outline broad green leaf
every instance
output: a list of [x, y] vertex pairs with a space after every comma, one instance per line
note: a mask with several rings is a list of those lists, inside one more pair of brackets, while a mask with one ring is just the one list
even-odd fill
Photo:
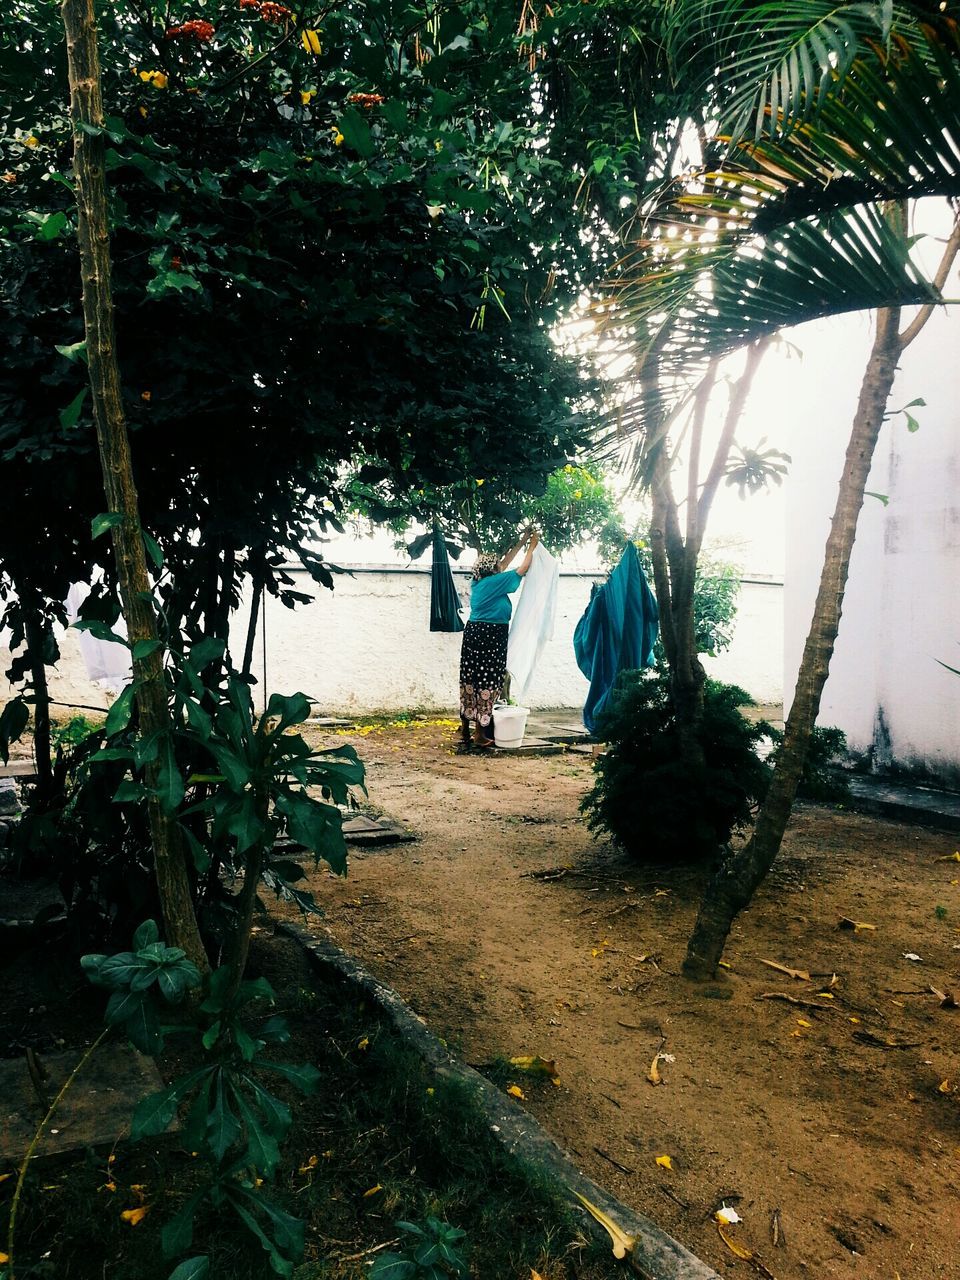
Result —
[[375, 149], [373, 138], [369, 126], [358, 111], [352, 107], [348, 107], [338, 121], [338, 127], [343, 136], [345, 145], [353, 149], [364, 159], [370, 159], [374, 154]]
[[203, 1255], [199, 1255], [187, 1259], [180, 1263], [170, 1275], [168, 1280], [206, 1280], [209, 1274], [209, 1258]]
[[60, 425], [65, 430], [70, 430], [76, 426], [81, 414], [84, 402], [90, 389], [85, 386], [59, 414]]
[[245, 1075], [241, 1079], [264, 1117], [264, 1122], [269, 1131], [278, 1141], [282, 1139], [289, 1129], [292, 1122], [292, 1117], [289, 1107], [250, 1077]]
[[271, 728], [271, 735], [276, 736], [292, 725], [301, 723], [309, 717], [311, 704], [309, 699], [301, 692], [293, 695], [286, 696], [275, 693], [270, 696], [265, 714], [267, 720], [277, 719], [278, 723]]
[[262, 1126], [259, 1119], [247, 1102], [238, 1088], [234, 1087], [232, 1091], [239, 1112], [243, 1122], [247, 1144], [247, 1158], [264, 1177], [272, 1177], [281, 1159], [279, 1146], [275, 1138], [268, 1129]]
[[122, 513], [118, 512], [107, 512], [96, 515], [91, 521], [91, 535], [93, 539], [97, 539], [106, 531], [122, 523], [124, 518]]
[[208, 1188], [204, 1187], [190, 1196], [180, 1211], [162, 1228], [161, 1241], [164, 1255], [169, 1258], [181, 1253], [190, 1248], [193, 1237], [193, 1224], [197, 1209], [208, 1193]]
[[322, 1077], [318, 1069], [310, 1064], [295, 1065], [270, 1061], [263, 1061], [262, 1066], [266, 1069], [274, 1071], [282, 1076], [307, 1096], [315, 1092]]
[[157, 542], [150, 534], [145, 531], [141, 530], [141, 534], [147, 556], [154, 567], [158, 571], [163, 568], [164, 561], [163, 554]]
[[[241, 1220], [259, 1241], [268, 1255], [271, 1267], [275, 1273], [285, 1278], [292, 1277], [294, 1269], [292, 1261], [283, 1257], [274, 1243], [259, 1225], [247, 1206], [239, 1202], [240, 1188], [231, 1188], [229, 1202]], [[263, 1201], [262, 1197], [257, 1203], [258, 1209]]]
[[18, 696], [8, 701], [0, 712], [0, 757], [5, 765], [9, 759], [9, 748], [12, 743], [19, 740], [29, 721], [29, 707], [22, 696]]
[[125, 637], [113, 631], [108, 624], [96, 619], [85, 620], [81, 619], [72, 625], [75, 630], [86, 632], [98, 639], [123, 646], [129, 649], [129, 642]]
[[117, 788], [112, 798], [114, 803], [139, 803], [149, 794], [147, 788], [139, 781], [132, 779], [124, 779]]
[[224, 1070], [219, 1067], [213, 1087], [212, 1102], [207, 1116], [206, 1137], [213, 1155], [218, 1162], [222, 1162], [227, 1153], [240, 1138], [241, 1128], [229, 1102], [224, 1077]]
[[125, 729], [129, 723], [133, 709], [134, 691], [135, 687], [132, 682], [124, 687], [112, 704], [108, 712], [105, 723], [105, 731], [107, 739]]
[[139, 926], [133, 936], [133, 949], [139, 951], [160, 941], [160, 932], [157, 923], [152, 919], [148, 919]]
[[160, 742], [159, 767], [157, 779], [157, 792], [161, 807], [168, 815], [176, 812], [184, 797], [184, 782], [177, 766], [171, 733], [164, 733]]
[[318, 802], [304, 792], [293, 792], [284, 790], [275, 795], [275, 808], [285, 818], [288, 831], [292, 839], [318, 857], [323, 857], [338, 874], [346, 874], [346, 848], [342, 833], [342, 813], [335, 806]]
[[135, 642], [132, 649], [132, 657], [136, 660], [140, 660], [145, 658], [163, 648], [163, 643], [158, 639], [142, 639]]
[[130, 1134], [132, 1141], [161, 1134], [168, 1128], [176, 1113], [178, 1103], [190, 1093], [204, 1077], [211, 1073], [212, 1067], [203, 1067], [178, 1078], [165, 1088], [141, 1100], [136, 1107], [131, 1121]]
[[86, 340], [82, 340], [71, 344], [63, 345], [55, 344], [55, 350], [69, 361], [74, 362], [78, 360], [86, 361], [87, 357], [86, 344]]
[[417, 1265], [412, 1261], [405, 1259], [400, 1254], [390, 1253], [385, 1253], [378, 1256], [374, 1261], [369, 1273], [370, 1280], [411, 1280], [418, 1275]]

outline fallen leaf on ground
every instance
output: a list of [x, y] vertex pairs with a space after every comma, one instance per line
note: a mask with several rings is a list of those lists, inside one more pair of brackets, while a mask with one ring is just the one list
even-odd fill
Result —
[[938, 1087], [938, 1092], [944, 1094], [948, 1094], [952, 1092], [952, 1088], [949, 1079], [944, 1079]]
[[717, 1227], [719, 1235], [728, 1248], [737, 1258], [751, 1263], [760, 1276], [764, 1277], [764, 1280], [774, 1280], [772, 1274], [766, 1267], [762, 1260], [749, 1249], [733, 1239], [719, 1221]]
[[656, 1164], [661, 1167], [672, 1170], [672, 1161], [670, 1155], [662, 1155], [657, 1157], [656, 1158]]
[[632, 1253], [636, 1245], [636, 1240], [625, 1232], [617, 1223], [601, 1210], [577, 1192], [577, 1197], [589, 1212], [607, 1231], [611, 1238], [614, 1256], [618, 1259], [624, 1259], [628, 1253]]
[[939, 1000], [941, 1008], [958, 1008], [957, 1002], [952, 993], [940, 990], [931, 985], [930, 990]]
[[845, 916], [841, 916], [838, 923], [838, 928], [844, 930], [850, 930], [857, 932], [864, 930], [871, 931], [876, 931], [877, 926], [873, 924], [854, 920]]
[[761, 959], [760, 963], [777, 971], [785, 974], [797, 980], [810, 981], [810, 974], [802, 970], [796, 969], [765, 959]]
[[953, 854], [939, 857], [935, 860], [937, 863], [948, 862], [955, 862], [960, 863], [960, 851], [955, 851]]
[[509, 1064], [520, 1070], [536, 1075], [548, 1076], [554, 1085], [559, 1086], [560, 1081], [555, 1060], [551, 1059], [545, 1059], [538, 1055], [521, 1055], [510, 1059]]
[[653, 1085], [661, 1085], [665, 1083], [659, 1069], [659, 1063], [662, 1061], [672, 1061], [674, 1056], [664, 1054], [662, 1050], [658, 1050], [653, 1059], [647, 1074], [648, 1081]]
[[772, 1243], [774, 1247], [782, 1248], [786, 1247], [786, 1238], [782, 1223], [780, 1209], [776, 1208], [771, 1213], [770, 1227]]
[[127, 1222], [132, 1226], [139, 1224], [145, 1217], [148, 1214], [150, 1206], [142, 1205], [135, 1208], [122, 1211], [120, 1216], [122, 1220]]
[[506, 1091], [508, 1095], [521, 1100], [526, 1100], [523, 1092], [520, 1087], [514, 1084], [510, 1084]]

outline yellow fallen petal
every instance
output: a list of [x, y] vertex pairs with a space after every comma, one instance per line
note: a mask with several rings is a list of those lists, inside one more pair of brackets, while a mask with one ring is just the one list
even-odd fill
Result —
[[13, 1176], [12, 1173], [4, 1173], [0, 1175], [0, 1184]]
[[802, 1018], [798, 1018], [797, 1022], [800, 1027], [808, 1028], [808, 1029], [812, 1027], [812, 1024], [806, 1020]]
[[369, 1039], [366, 1035], [360, 1039], [357, 1046], [358, 1050], [364, 1050], [368, 1048], [369, 1044]]
[[378, 1183], [363, 1193], [363, 1198], [370, 1198], [375, 1195], [383, 1189], [381, 1184]]
[[944, 1079], [937, 1088], [940, 1093], [946, 1094], [950, 1093], [952, 1090], [949, 1079]]
[[4, 1252], [0, 1251], [0, 1265], [3, 1265], [9, 1262], [9, 1255]]
[[525, 1100], [525, 1095], [518, 1085], [512, 1084], [506, 1090], [507, 1094], [517, 1099]]
[[718, 1222], [717, 1227], [719, 1235], [732, 1253], [741, 1260], [752, 1261], [754, 1257], [753, 1253], [733, 1239], [724, 1229], [722, 1224]]
[[656, 1158], [656, 1164], [661, 1167], [672, 1170], [672, 1161], [670, 1155], [662, 1155], [657, 1157]]
[[127, 1222], [132, 1226], [139, 1224], [149, 1212], [150, 1206], [144, 1205], [139, 1206], [139, 1207], [123, 1211], [120, 1216], [122, 1220]]
[[614, 1256], [618, 1259], [623, 1259], [627, 1254], [634, 1251], [636, 1244], [636, 1240], [624, 1232], [615, 1221], [578, 1192], [577, 1197], [589, 1212], [607, 1231], [611, 1237]]

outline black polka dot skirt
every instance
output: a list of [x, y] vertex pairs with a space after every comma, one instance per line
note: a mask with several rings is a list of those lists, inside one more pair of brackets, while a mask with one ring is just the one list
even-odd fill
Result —
[[492, 724], [493, 703], [501, 699], [505, 681], [509, 624], [471, 621], [466, 624], [463, 636], [460, 669], [460, 714], [463, 721], [476, 722], [485, 729]]

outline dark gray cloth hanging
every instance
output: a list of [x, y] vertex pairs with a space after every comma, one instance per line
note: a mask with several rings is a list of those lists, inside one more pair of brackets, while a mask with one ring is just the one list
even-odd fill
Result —
[[450, 566], [446, 542], [439, 525], [435, 523], [433, 531], [432, 548], [430, 631], [459, 632], [465, 628], [460, 614], [460, 602]]

